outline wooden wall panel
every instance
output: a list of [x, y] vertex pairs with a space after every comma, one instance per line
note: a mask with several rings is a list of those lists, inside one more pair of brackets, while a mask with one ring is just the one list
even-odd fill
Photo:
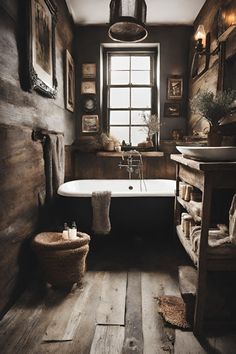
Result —
[[0, 287], [2, 289], [0, 300], [0, 309], [2, 310], [11, 297], [16, 285], [19, 280], [18, 276], [20, 272], [21, 257], [23, 241], [31, 236], [36, 230], [38, 226], [39, 208], [39, 196], [45, 189], [44, 164], [42, 146], [40, 143], [31, 140], [32, 129], [27, 127], [21, 127], [0, 125], [0, 183], [1, 187], [0, 204], [1, 213], [0, 218]]
[[[205, 29], [206, 33], [210, 33], [211, 46], [210, 49], [211, 52], [215, 50], [217, 46], [217, 13], [222, 5], [229, 3], [232, 8], [236, 9], [236, 0], [207, 0], [200, 12], [194, 23], [194, 33], [195, 33], [199, 24], [203, 24]], [[189, 89], [189, 93], [190, 99], [197, 93], [199, 89], [203, 90], [206, 89], [211, 91], [216, 92], [217, 88], [218, 79], [220, 79], [220, 68], [219, 55], [217, 54], [210, 57], [209, 69], [202, 75], [194, 79], [190, 79]], [[189, 132], [191, 135], [193, 130], [199, 131], [203, 131], [208, 125], [207, 121], [202, 118], [199, 114], [195, 114], [190, 111], [189, 118]], [[229, 38], [226, 43], [226, 59], [232, 58], [234, 55], [234, 62], [236, 59], [236, 33], [233, 33]], [[204, 67], [204, 55], [200, 62], [199, 73], [201, 70], [203, 64]], [[228, 70], [232, 70], [232, 75], [234, 75], [233, 67]], [[193, 55], [193, 44], [192, 49], [191, 58]], [[228, 76], [231, 77], [231, 75], [228, 71]], [[230, 86], [224, 87], [226, 88]], [[236, 116], [235, 119], [236, 122]]]
[[[118, 164], [122, 159], [118, 157], [99, 157], [94, 153], [84, 153], [74, 152], [75, 170], [75, 179], [128, 179], [128, 172], [123, 168], [119, 168]], [[144, 178], [150, 179], [152, 178], [171, 179], [175, 179], [175, 164], [169, 158], [169, 154], [166, 154], [162, 157], [157, 157], [153, 158], [149, 157], [143, 157], [144, 167]], [[133, 173], [133, 178], [138, 178], [138, 176]]]
[[[74, 26], [66, 5], [65, 0], [55, 0], [57, 11], [56, 39], [55, 43], [56, 51], [56, 74], [58, 85], [58, 93], [56, 99], [46, 98], [35, 91], [27, 92], [21, 84], [27, 68], [20, 65], [25, 43], [21, 41], [19, 34], [21, 20], [19, 7], [27, 1], [9, 0], [1, 0], [0, 5], [0, 50], [1, 54], [0, 63], [0, 183], [1, 187], [0, 204], [0, 287], [1, 291], [0, 304], [0, 316], [5, 311], [19, 289], [19, 285], [23, 285], [22, 279], [27, 278], [27, 274], [31, 269], [24, 268], [23, 264], [29, 263], [33, 253], [28, 248], [28, 238], [37, 231], [39, 226], [45, 222], [47, 212], [39, 206], [39, 202], [43, 204], [45, 197], [44, 164], [42, 147], [40, 143], [32, 141], [31, 134], [33, 129], [40, 128], [64, 133], [65, 143], [69, 146], [74, 140], [75, 132], [73, 114], [65, 109], [65, 52], [67, 48], [73, 56], [73, 46]], [[23, 15], [28, 16], [27, 11]]]

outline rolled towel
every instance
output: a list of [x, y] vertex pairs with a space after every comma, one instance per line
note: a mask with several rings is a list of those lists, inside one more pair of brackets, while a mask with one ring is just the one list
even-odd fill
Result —
[[92, 230], [97, 234], [109, 234], [111, 230], [111, 225], [109, 216], [110, 208], [111, 196], [111, 192], [109, 191], [100, 191], [98, 192], [93, 192], [92, 195], [92, 207], [93, 213]]
[[[213, 229], [209, 230], [208, 239], [208, 246], [211, 247], [217, 247], [225, 245], [230, 243], [230, 238], [227, 233], [225, 233], [222, 227], [218, 229]], [[201, 227], [197, 226], [198, 227], [194, 227], [190, 236], [191, 246], [193, 251], [198, 254], [199, 250], [200, 237], [201, 231]], [[218, 225], [221, 226], [223, 225]]]

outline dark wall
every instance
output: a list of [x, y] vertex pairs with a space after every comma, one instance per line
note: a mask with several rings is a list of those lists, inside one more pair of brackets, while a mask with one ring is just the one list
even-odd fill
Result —
[[[24, 125], [43, 128], [65, 133], [65, 144], [68, 145], [72, 143], [74, 139], [74, 122], [73, 115], [65, 109], [64, 92], [64, 59], [66, 47], [72, 54], [73, 28], [73, 24], [64, 1], [65, 0], [56, 0], [58, 11], [57, 15], [56, 38], [56, 75], [58, 83], [58, 93], [56, 99], [45, 98], [34, 90], [30, 93], [22, 90], [20, 83], [20, 78], [24, 76], [24, 69], [19, 70], [19, 56], [24, 49], [18, 38], [21, 20], [18, 15], [19, 11], [18, 7], [19, 5], [17, 0], [8, 1], [4, 0], [0, 2], [0, 50], [1, 54], [0, 67], [0, 85], [1, 89], [0, 94], [0, 123], [19, 125]], [[28, 67], [25, 67], [26, 72]]]
[[[161, 121], [164, 123], [161, 128], [161, 139], [171, 139], [171, 130], [177, 128], [185, 130], [186, 128], [186, 102], [188, 94], [188, 69], [189, 47], [190, 37], [192, 33], [192, 26], [159, 26], [157, 27], [149, 27], [149, 36], [141, 43], [160, 43], [160, 97]], [[97, 63], [97, 78], [96, 82], [97, 86], [97, 92], [98, 108], [100, 101], [100, 86], [101, 82], [100, 59], [100, 47], [101, 43], [113, 43], [107, 35], [107, 27], [93, 26], [83, 27], [77, 27], [76, 38], [76, 44], [78, 61], [77, 74], [77, 78], [81, 78], [81, 71], [82, 63]], [[166, 91], [167, 77], [172, 75], [182, 75], [184, 78], [184, 96], [181, 102], [183, 109], [183, 115], [179, 118], [164, 118], [164, 103], [167, 102], [166, 97]], [[82, 112], [81, 109], [81, 97], [79, 93], [78, 100], [78, 133], [80, 136], [81, 128], [81, 124], [80, 126]], [[80, 83], [78, 79], [78, 87], [77, 92], [80, 93]], [[100, 110], [98, 109], [97, 114], [102, 118]]]
[[[27, 277], [23, 263], [27, 264], [31, 256], [31, 252], [27, 245], [27, 239], [36, 232], [42, 221], [40, 205], [44, 204], [45, 194], [45, 187], [44, 164], [42, 146], [39, 142], [33, 142], [31, 138], [32, 129], [37, 127], [64, 133], [66, 144], [71, 144], [74, 139], [74, 115], [65, 109], [64, 94], [64, 56], [66, 47], [72, 54], [73, 25], [64, 0], [57, 0], [58, 14], [58, 20], [56, 30], [56, 75], [58, 83], [58, 93], [56, 99], [52, 99], [44, 97], [35, 91], [29, 92], [24, 91], [20, 84], [20, 77], [25, 74], [19, 68], [19, 61], [23, 48], [19, 40], [19, 14], [18, 3], [24, 3], [16, 0], [3, 0], [0, 4], [0, 136], [0, 183], [1, 187], [0, 202], [0, 287], [1, 291], [0, 308], [0, 314], [6, 309], [23, 284]], [[25, 10], [25, 15], [29, 14]]]

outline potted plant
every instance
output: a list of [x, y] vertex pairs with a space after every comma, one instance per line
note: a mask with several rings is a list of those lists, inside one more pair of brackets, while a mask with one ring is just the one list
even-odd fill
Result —
[[114, 151], [117, 146], [120, 146], [120, 144], [118, 140], [113, 136], [109, 134], [102, 132], [99, 139], [101, 143], [102, 148], [106, 151]]
[[153, 147], [153, 135], [155, 138], [155, 147], [157, 147], [157, 138], [156, 134], [160, 131], [160, 123], [156, 114], [145, 114], [144, 112], [143, 117], [144, 122], [146, 125], [145, 129], [147, 132], [147, 140]]
[[208, 141], [208, 146], [217, 146], [221, 145], [222, 140], [222, 136], [220, 132], [219, 126], [222, 120], [226, 115], [230, 113], [232, 109], [232, 105], [236, 98], [236, 90], [228, 90], [214, 94], [212, 91], [204, 90], [206, 91], [200, 91], [195, 95], [191, 101], [191, 108], [194, 113], [199, 113], [207, 120], [209, 124]]

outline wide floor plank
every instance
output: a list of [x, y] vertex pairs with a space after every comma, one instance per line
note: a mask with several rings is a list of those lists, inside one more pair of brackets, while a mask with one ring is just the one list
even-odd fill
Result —
[[69, 341], [73, 339], [76, 330], [78, 326], [85, 303], [92, 285], [92, 280], [90, 276], [90, 279], [88, 278], [89, 281], [83, 290], [77, 288], [66, 296], [62, 303], [59, 304], [55, 310], [53, 317], [48, 326], [42, 339], [44, 341]]
[[102, 292], [100, 302], [97, 311], [96, 316], [96, 320], [97, 324], [123, 325], [125, 324], [125, 304], [126, 298], [127, 276], [127, 272], [106, 272], [104, 276], [103, 281]]
[[206, 351], [203, 346], [199, 343], [198, 339], [194, 336], [192, 332], [185, 332], [180, 330], [176, 330], [175, 333], [175, 354], [192, 354], [190, 353], [199, 354], [206, 354], [211, 352]]
[[125, 336], [122, 354], [143, 354], [143, 343], [142, 320], [142, 308], [141, 285], [141, 273], [137, 271], [130, 271], [128, 274], [127, 297], [126, 298], [126, 311], [125, 332]]
[[89, 287], [88, 294], [85, 294], [82, 309], [81, 316], [72, 341], [56, 342], [42, 342], [40, 346], [35, 353], [40, 354], [59, 353], [72, 353], [79, 354], [77, 353], [89, 354], [94, 335], [96, 326], [95, 319], [96, 310], [98, 306], [101, 295], [101, 290], [104, 274], [103, 272], [87, 272], [85, 279], [84, 287]]
[[176, 295], [177, 291], [176, 285], [170, 276], [166, 276], [166, 274], [159, 272], [152, 272], [148, 273], [143, 271], [141, 279], [142, 293], [142, 315], [143, 325], [144, 347], [144, 354], [166, 353], [166, 351], [173, 354], [174, 330], [164, 327], [163, 321], [160, 315], [158, 314], [157, 297], [164, 294], [172, 295]]
[[94, 337], [91, 348], [90, 354], [121, 354], [124, 338], [124, 333], [125, 331], [124, 326], [109, 326], [97, 325]]

